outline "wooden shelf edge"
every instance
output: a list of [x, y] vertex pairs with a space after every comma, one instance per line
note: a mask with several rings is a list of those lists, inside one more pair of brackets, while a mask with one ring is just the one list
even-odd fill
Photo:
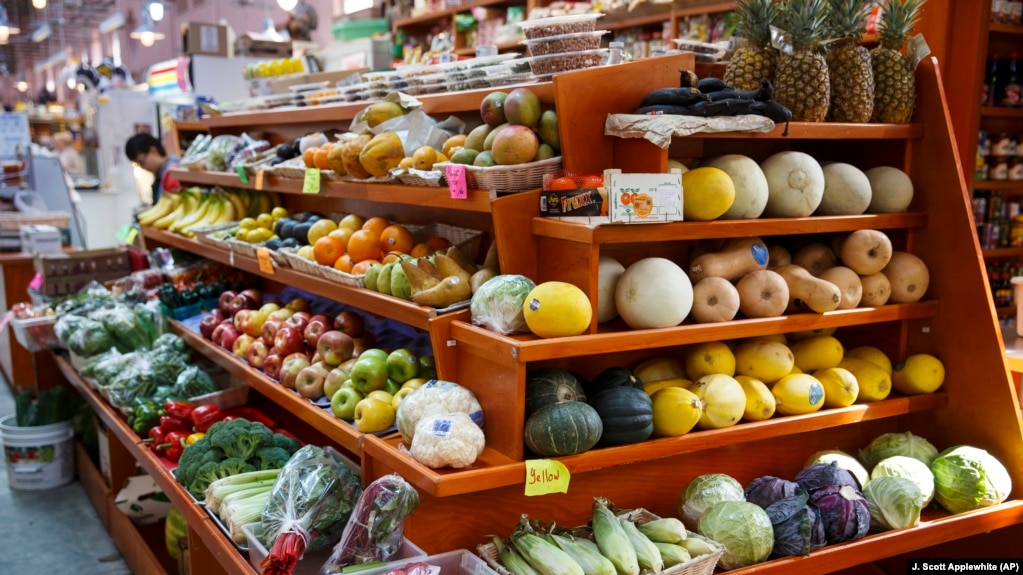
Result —
[[976, 190], [1023, 190], [1023, 180], [975, 180], [972, 187]]
[[983, 258], [988, 259], [1003, 257], [1016, 257], [1023, 256], [1023, 246], [1014, 246], [1012, 247], [982, 249], [981, 252]]
[[[728, 428], [713, 430], [699, 430], [677, 437], [651, 439], [640, 443], [592, 450], [576, 455], [557, 458], [573, 475], [700, 451], [843, 425], [937, 409], [948, 405], [948, 396], [943, 391], [928, 395], [895, 397], [878, 402], [824, 410], [811, 414], [776, 418], [761, 422], [745, 422]], [[402, 440], [399, 436], [386, 439], [367, 436], [363, 444], [363, 458], [379, 460], [384, 466], [396, 471], [432, 496], [443, 497], [521, 484], [526, 480], [525, 462], [511, 461], [489, 449], [477, 462], [480, 467], [462, 471], [429, 469], [397, 449]]]
[[386, 317], [425, 331], [429, 330], [429, 320], [437, 315], [436, 310], [362, 288], [350, 286], [305, 274], [291, 268], [275, 268], [275, 273], [269, 274], [261, 271], [255, 258], [220, 249], [176, 234], [143, 226], [142, 233], [145, 238], [191, 252], [265, 278], [291, 285], [301, 286], [306, 291]]
[[980, 109], [981, 116], [988, 117], [998, 117], [1023, 118], [1023, 109], [1006, 108], [1002, 107], [985, 106]]
[[77, 390], [107, 427], [125, 447], [140, 465], [156, 482], [184, 517], [186, 521], [201, 537], [204, 544], [218, 559], [227, 572], [254, 575], [259, 575], [213, 523], [211, 519], [176, 480], [160, 460], [146, 447], [117, 411], [93, 390], [77, 372], [66, 358], [52, 354], [59, 370], [73, 387]]
[[[683, 222], [643, 225], [643, 242], [724, 238], [752, 235], [762, 236], [808, 234], [852, 231], [865, 228], [876, 229], [921, 228], [927, 225], [927, 214], [921, 211], [895, 214], [869, 214], [845, 216], [814, 216], [803, 218], [767, 218], [744, 220], [718, 220], [707, 222]], [[532, 221], [532, 234], [539, 236], [585, 243], [608, 244], [633, 243], [637, 242], [635, 225], [608, 225], [594, 226], [535, 216]]]
[[396, 31], [400, 28], [413, 26], [438, 21], [448, 16], [460, 13], [471, 11], [473, 8], [482, 7], [498, 4], [521, 5], [515, 2], [511, 2], [508, 0], [476, 0], [470, 3], [467, 3], [427, 14], [407, 18], [395, 21], [392, 26], [392, 31]]
[[[926, 131], [921, 123], [901, 124], [872, 124], [791, 122], [788, 127], [788, 134], [784, 135], [786, 128], [785, 123], [777, 124], [775, 128], [768, 132], [727, 132], [694, 134], [691, 138], [710, 139], [732, 139], [739, 138], [770, 139], [843, 139], [849, 140], [898, 139], [921, 139]], [[1018, 112], [1023, 116], [1023, 111]]]
[[254, 370], [246, 363], [232, 353], [215, 345], [177, 321], [170, 320], [172, 331], [184, 340], [189, 346], [227, 370], [264, 396], [298, 416], [305, 422], [357, 456], [361, 453], [361, 433], [348, 424], [338, 419], [329, 411], [314, 405], [264, 374]]
[[200, 121], [190, 122], [192, 121], [180, 122], [175, 121], [173, 125], [176, 130], [181, 131], [185, 131], [204, 132], [208, 131], [207, 125]]
[[588, 355], [666, 347], [710, 341], [721, 341], [773, 334], [834, 327], [841, 327], [931, 317], [938, 312], [938, 301], [925, 301], [911, 304], [893, 304], [872, 308], [860, 308], [833, 311], [822, 314], [806, 313], [769, 318], [743, 319], [711, 324], [690, 324], [669, 328], [608, 332], [570, 337], [544, 339], [533, 336], [504, 336], [466, 322], [454, 321], [451, 326], [451, 335], [458, 345], [468, 346], [492, 357], [511, 359], [522, 363], [584, 356]]
[[1013, 34], [1019, 34], [1023, 35], [1023, 26], [1011, 24], [993, 23], [989, 23], [989, 32], [993, 32]]

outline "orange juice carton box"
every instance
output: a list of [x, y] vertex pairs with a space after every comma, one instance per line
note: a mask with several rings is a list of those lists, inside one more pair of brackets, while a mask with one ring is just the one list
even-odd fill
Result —
[[545, 176], [540, 202], [541, 216], [579, 223], [595, 225], [618, 223], [659, 223], [682, 221], [682, 200], [681, 171], [677, 170], [664, 174], [643, 174], [633, 173], [623, 174], [620, 169], [605, 170], [603, 177], [590, 174], [575, 174], [564, 172]]

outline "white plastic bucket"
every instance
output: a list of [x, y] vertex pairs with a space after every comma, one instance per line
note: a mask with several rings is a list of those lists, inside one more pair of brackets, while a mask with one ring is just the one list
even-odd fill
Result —
[[0, 418], [0, 441], [3, 445], [8, 480], [11, 488], [25, 490], [46, 490], [70, 483], [74, 478], [74, 454], [73, 443], [74, 431], [70, 421], [42, 426], [28, 427], [19, 427], [15, 425], [15, 414]]

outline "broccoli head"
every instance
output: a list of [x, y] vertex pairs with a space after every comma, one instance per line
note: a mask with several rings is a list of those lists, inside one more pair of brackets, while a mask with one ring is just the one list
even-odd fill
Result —
[[219, 462], [208, 462], [199, 467], [196, 473], [193, 481], [188, 487], [189, 492], [199, 500], [204, 500], [206, 490], [209, 484], [219, 479], [242, 473], [257, 470], [254, 466], [241, 459], [230, 457]]
[[207, 437], [204, 437], [185, 448], [178, 462], [178, 467], [174, 470], [175, 478], [183, 485], [188, 486], [194, 481], [196, 473], [203, 464], [212, 462], [217, 463], [226, 457], [221, 449], [213, 447]]
[[261, 423], [248, 421], [242, 418], [238, 418], [227, 422], [217, 422], [208, 429], [205, 437], [209, 438], [212, 446], [222, 449], [228, 458], [237, 458], [243, 460], [251, 459], [261, 447], [271, 446], [273, 442], [273, 432]]
[[274, 447], [282, 448], [290, 454], [293, 454], [301, 448], [301, 444], [295, 439], [280, 433], [274, 433], [272, 439], [272, 443]]
[[274, 446], [260, 448], [255, 455], [258, 460], [260, 470], [277, 469], [282, 469], [292, 455], [286, 450], [282, 448]]

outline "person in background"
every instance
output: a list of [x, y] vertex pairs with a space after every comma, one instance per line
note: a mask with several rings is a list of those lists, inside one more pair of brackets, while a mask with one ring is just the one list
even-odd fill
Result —
[[66, 131], [56, 132], [52, 138], [55, 150], [60, 163], [68, 175], [75, 176], [85, 175], [85, 171], [84, 162], [81, 156], [72, 146], [72, 135]]
[[169, 168], [176, 166], [181, 162], [177, 156], [168, 155], [162, 143], [152, 135], [144, 133], [133, 135], [126, 143], [125, 152], [128, 159], [154, 175], [154, 179], [152, 187], [152, 203], [158, 201], [163, 192], [170, 192], [177, 191], [181, 186], [179, 182], [170, 176], [168, 172]]

